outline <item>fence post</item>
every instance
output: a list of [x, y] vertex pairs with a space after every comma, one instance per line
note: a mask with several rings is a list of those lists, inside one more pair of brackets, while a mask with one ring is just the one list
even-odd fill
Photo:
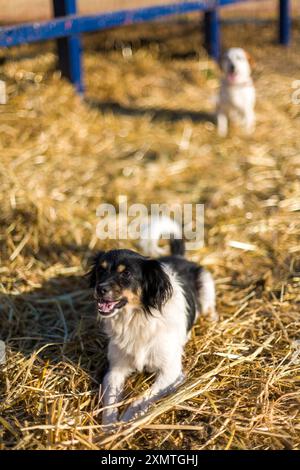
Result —
[[212, 56], [216, 60], [218, 60], [220, 55], [220, 25], [218, 12], [217, 8], [211, 10], [204, 13], [204, 26], [205, 42], [205, 46], [210, 56]]
[[279, 0], [279, 43], [286, 46], [289, 45], [290, 41], [291, 24], [290, 9], [290, 0]]
[[[81, 42], [78, 35], [74, 35], [57, 39], [58, 59], [58, 64], [63, 76], [67, 77], [75, 86], [77, 92], [82, 93], [84, 90], [82, 74], [81, 53]], [[57, 17], [75, 14], [77, 10], [76, 5], [76, 0], [53, 0], [53, 6], [54, 16]]]

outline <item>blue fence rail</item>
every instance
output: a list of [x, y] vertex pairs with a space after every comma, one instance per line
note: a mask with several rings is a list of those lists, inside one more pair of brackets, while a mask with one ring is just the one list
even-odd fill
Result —
[[[77, 9], [76, 0], [53, 0], [53, 10], [54, 18], [49, 21], [19, 24], [14, 26], [0, 27], [0, 47], [11, 47], [26, 43], [57, 39], [59, 66], [63, 75], [73, 83], [80, 94], [84, 91], [81, 57], [82, 51], [80, 34], [154, 20], [168, 16], [204, 11], [204, 24], [205, 44], [211, 56], [218, 60], [220, 52], [220, 23], [218, 13], [219, 8], [230, 4], [244, 2], [248, 0], [219, 0], [185, 1], [156, 6], [152, 6], [135, 9], [124, 10], [108, 13], [101, 13], [87, 16], [77, 15]], [[290, 41], [291, 18], [290, 11], [290, 0], [278, 0], [279, 26], [279, 44], [288, 45]]]

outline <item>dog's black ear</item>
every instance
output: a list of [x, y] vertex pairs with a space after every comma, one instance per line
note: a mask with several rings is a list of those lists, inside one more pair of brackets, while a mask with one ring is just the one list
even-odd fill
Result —
[[94, 288], [96, 285], [96, 277], [97, 265], [98, 265], [100, 260], [104, 254], [106, 252], [102, 251], [99, 251], [94, 257], [92, 261], [90, 266], [90, 270], [86, 273], [86, 277], [88, 278], [90, 288]]
[[169, 300], [173, 292], [173, 289], [169, 277], [162, 267], [160, 263], [156, 260], [147, 260], [143, 262], [143, 270], [142, 293], [142, 301], [144, 308], [147, 313], [151, 312], [150, 308], [156, 309], [160, 311], [165, 303]]

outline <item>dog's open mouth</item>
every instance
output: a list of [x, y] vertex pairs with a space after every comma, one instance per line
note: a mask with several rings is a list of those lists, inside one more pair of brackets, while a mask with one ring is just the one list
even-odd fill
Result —
[[237, 77], [237, 73], [235, 72], [229, 72], [227, 75], [227, 79], [229, 83], [234, 83], [236, 81]]
[[121, 308], [126, 304], [127, 300], [124, 298], [113, 301], [114, 300], [106, 300], [102, 299], [97, 301], [97, 305], [98, 311], [101, 315], [105, 316], [109, 316], [116, 310]]

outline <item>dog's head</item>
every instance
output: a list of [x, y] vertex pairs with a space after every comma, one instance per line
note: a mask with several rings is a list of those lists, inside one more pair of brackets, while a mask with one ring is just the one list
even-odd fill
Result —
[[225, 75], [227, 81], [231, 84], [238, 84], [246, 82], [250, 79], [251, 73], [251, 68], [250, 61], [251, 63], [250, 55], [245, 51], [241, 48], [229, 48], [225, 53], [222, 58], [221, 63], [221, 68]]
[[148, 313], [153, 309], [161, 311], [162, 307], [172, 295], [172, 286], [169, 277], [159, 261], [146, 258], [130, 250], [110, 250], [112, 251], [98, 253], [88, 274], [90, 279], [90, 287], [94, 289], [94, 294], [99, 314], [104, 318], [110, 318], [119, 313], [125, 314], [136, 309]]

